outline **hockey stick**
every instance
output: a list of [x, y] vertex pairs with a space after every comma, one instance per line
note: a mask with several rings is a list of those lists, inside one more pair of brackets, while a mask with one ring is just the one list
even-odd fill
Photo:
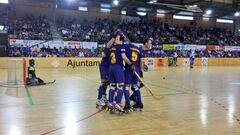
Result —
[[154, 98], [159, 100], [163, 98], [160, 98], [156, 97], [150, 88], [148, 88], [142, 79], [135, 70], [134, 73], [140, 81], [144, 84], [144, 88], [150, 93], [153, 98], [154, 96]]
[[33, 86], [29, 85], [29, 87], [31, 87], [42, 86], [43, 85], [52, 84], [56, 82], [56, 80], [54, 80], [50, 82], [45, 82], [40, 84], [32, 85]]

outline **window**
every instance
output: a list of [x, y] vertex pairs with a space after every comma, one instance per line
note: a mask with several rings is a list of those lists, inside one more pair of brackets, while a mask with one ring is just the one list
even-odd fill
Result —
[[193, 20], [195, 19], [191, 16], [184, 16], [174, 15], [173, 18], [174, 19], [187, 20]]
[[78, 9], [80, 11], [88, 11], [88, 8], [87, 7], [79, 6]]
[[109, 4], [101, 4], [100, 7], [101, 7], [100, 10], [101, 12], [106, 13], [110, 13], [111, 11], [110, 7], [111, 9], [111, 5]]
[[203, 19], [202, 17], [203, 21], [209, 21], [211, 19], [207, 17], [203, 17]]
[[101, 8], [100, 11], [106, 13], [110, 13], [111, 9], [105, 8]]
[[157, 13], [157, 17], [164, 17], [166, 15], [162, 13]]
[[163, 14], [167, 12], [166, 11], [161, 9], [157, 9], [157, 13]]
[[8, 4], [8, 0], [0, 0], [0, 3]]
[[234, 23], [234, 21], [233, 20], [221, 19], [217, 19], [216, 22], [223, 23]]
[[142, 16], [146, 16], [147, 13], [145, 12], [135, 12], [139, 15]]
[[122, 10], [121, 13], [122, 15], [126, 15], [126, 11], [124, 10]]
[[0, 30], [3, 31], [4, 30], [4, 26], [2, 25], [0, 25]]

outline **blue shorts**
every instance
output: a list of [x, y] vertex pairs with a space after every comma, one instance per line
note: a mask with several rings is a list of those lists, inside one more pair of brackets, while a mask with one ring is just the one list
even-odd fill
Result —
[[99, 67], [101, 80], [104, 81], [102, 80], [107, 81], [108, 81], [109, 73], [109, 67], [108, 66], [104, 66], [100, 65]]
[[177, 57], [173, 57], [173, 60], [176, 61], [177, 61]]
[[109, 83], [124, 83], [124, 75], [123, 66], [117, 65], [111, 65], [109, 69]]
[[190, 61], [194, 61], [196, 59], [194, 57], [190, 57]]
[[[124, 72], [125, 72], [125, 84], [137, 84], [139, 79], [138, 78], [134, 73], [133, 71], [127, 68], [126, 68]], [[135, 71], [136, 71], [139, 76], [140, 74], [140, 69], [136, 68]]]

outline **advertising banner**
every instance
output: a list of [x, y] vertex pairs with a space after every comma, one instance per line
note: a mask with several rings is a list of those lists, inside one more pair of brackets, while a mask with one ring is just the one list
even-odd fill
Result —
[[190, 59], [188, 58], [183, 58], [182, 65], [185, 66], [190, 66]]
[[240, 51], [240, 46], [225, 46], [224, 50], [227, 51]]
[[44, 47], [43, 46], [47, 47], [48, 46], [51, 48], [57, 47], [56, 48], [62, 47], [63, 49], [65, 46], [73, 48], [79, 48], [92, 49], [92, 48], [96, 49], [98, 46], [97, 42], [86, 42], [70, 41], [52, 41], [36, 40], [22, 40], [14, 39], [10, 39], [9, 41], [11, 46], [16, 46], [18, 47], [23, 46], [27, 47], [26, 46], [32, 47], [37, 46], [40, 48]]
[[208, 58], [204, 57], [203, 59], [202, 57], [201, 64], [203, 66], [208, 66]]
[[174, 50], [175, 49], [175, 45], [173, 44], [163, 44], [163, 50]]
[[24, 46], [24, 47], [28, 46], [33, 47], [38, 45], [40, 47], [44, 46], [48, 46], [48, 41], [40, 40], [22, 40], [14, 39], [10, 39], [9, 42], [11, 46], [15, 46], [19, 47]]

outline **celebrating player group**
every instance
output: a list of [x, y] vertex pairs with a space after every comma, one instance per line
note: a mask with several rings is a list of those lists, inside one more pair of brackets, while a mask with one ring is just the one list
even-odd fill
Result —
[[[142, 47], [139, 47], [130, 42], [132, 41], [131, 37], [127, 38], [120, 30], [116, 30], [118, 31], [113, 35], [111, 39], [107, 44], [102, 53], [102, 60], [100, 66], [101, 85], [99, 86], [97, 100], [97, 108], [107, 107], [110, 112], [117, 112], [121, 114], [125, 112], [129, 112], [133, 109], [134, 110], [138, 109], [143, 110], [143, 102], [142, 104], [140, 89], [144, 84], [139, 82], [139, 78], [137, 76], [143, 77], [143, 68], [144, 68], [142, 59], [145, 55], [145, 52], [150, 49], [152, 45], [152, 39], [147, 39], [144, 43]], [[124, 94], [125, 101], [124, 108], [122, 105], [122, 98]], [[110, 87], [107, 99], [106, 91], [109, 85]], [[134, 103], [133, 105], [129, 104], [131, 99]], [[133, 91], [130, 97], [130, 90]]]

